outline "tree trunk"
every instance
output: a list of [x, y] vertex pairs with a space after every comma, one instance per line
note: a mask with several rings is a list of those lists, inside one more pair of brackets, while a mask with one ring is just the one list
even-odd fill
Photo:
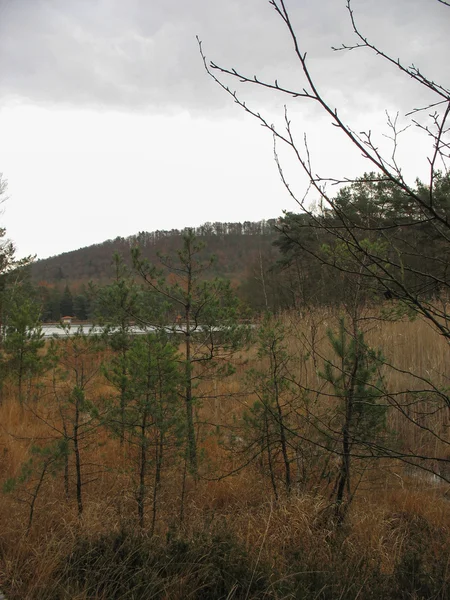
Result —
[[153, 535], [155, 530], [157, 510], [157, 503], [161, 480], [162, 466], [163, 454], [164, 436], [162, 432], [160, 432], [159, 437], [159, 441], [157, 445], [156, 444], [155, 461], [156, 465], [155, 470], [155, 474], [153, 496], [153, 509], [152, 516], [151, 535]]
[[76, 471], [76, 494], [78, 510], [78, 516], [81, 517], [83, 512], [82, 489], [81, 459], [79, 447], [79, 432], [80, 410], [79, 402], [80, 403], [79, 393], [80, 394], [84, 393], [81, 390], [75, 389], [76, 396], [75, 401], [75, 414], [73, 430], [73, 440]]
[[147, 427], [147, 410], [144, 410], [142, 417], [141, 428], [141, 438], [139, 466], [139, 483], [137, 497], [138, 512], [139, 524], [142, 529], [144, 526], [145, 502], [146, 487], [145, 483], [147, 463], [146, 431]]
[[269, 472], [275, 498], [278, 502], [278, 493], [276, 483], [272, 457], [270, 436], [268, 415], [267, 414], [267, 408], [265, 408], [264, 419], [265, 417], [265, 432], [266, 444], [268, 460]]
[[283, 420], [283, 414], [280, 399], [278, 375], [278, 366], [276, 354], [273, 348], [272, 356], [273, 362], [274, 392], [278, 416], [278, 421], [280, 436], [280, 441], [281, 447], [285, 470], [285, 484], [287, 493], [290, 493], [291, 489], [291, 473], [290, 464], [287, 447], [286, 432]]
[[340, 524], [343, 521], [346, 510], [342, 507], [346, 488], [350, 498], [350, 473], [351, 451], [351, 428], [353, 416], [354, 398], [354, 394], [359, 363], [359, 350], [357, 345], [355, 351], [354, 363], [352, 369], [350, 380], [345, 400], [345, 418], [342, 430], [342, 452], [341, 465], [337, 488], [336, 501], [336, 515]]
[[[188, 452], [189, 466], [192, 473], [196, 478], [198, 472], [197, 453], [194, 418], [192, 387], [192, 372], [191, 349], [191, 305], [189, 300], [185, 306], [185, 317], [186, 321], [185, 342], [185, 393], [186, 411]], [[192, 275], [191, 268], [189, 265], [188, 270], [188, 299], [190, 299], [192, 288]]]

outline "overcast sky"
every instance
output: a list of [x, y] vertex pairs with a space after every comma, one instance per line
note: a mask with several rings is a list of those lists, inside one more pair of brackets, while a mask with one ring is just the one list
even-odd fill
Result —
[[[281, 183], [273, 159], [271, 136], [219, 89], [204, 71], [195, 36], [200, 37], [209, 60], [302, 90], [304, 83], [285, 27], [267, 0], [0, 0], [0, 171], [10, 183], [2, 221], [21, 255], [31, 253], [43, 257], [144, 230], [180, 228], [208, 221], [239, 221], [278, 217], [283, 209], [296, 210]], [[323, 92], [357, 131], [373, 129], [383, 144], [385, 110], [403, 113], [429, 99], [407, 79], [367, 51], [333, 52], [330, 47], [354, 41], [344, 0], [286, 0], [303, 50], [308, 51], [309, 65]], [[364, 34], [395, 57], [417, 65], [432, 77], [448, 86], [450, 10], [435, 0], [353, 0], [354, 12]], [[289, 109], [300, 143], [307, 132], [315, 168], [322, 176], [357, 176], [368, 166], [337, 135], [327, 119], [302, 99], [289, 102]], [[232, 87], [271, 122], [280, 123], [286, 98], [233, 82]], [[408, 178], [426, 177], [426, 143], [409, 130], [399, 154]], [[289, 157], [283, 156], [291, 183], [300, 195], [305, 179]]]

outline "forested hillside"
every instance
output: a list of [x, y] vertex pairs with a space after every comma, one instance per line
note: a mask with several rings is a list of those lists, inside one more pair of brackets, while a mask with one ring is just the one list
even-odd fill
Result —
[[[144, 256], [152, 262], [157, 261], [157, 254], [170, 254], [173, 250], [178, 248], [183, 230], [172, 229], [168, 231], [141, 232], [126, 238], [120, 237], [42, 260], [35, 261], [32, 268], [32, 277], [35, 282], [44, 281], [52, 285], [62, 281], [74, 285], [91, 280], [104, 281], [111, 279], [113, 274], [112, 257], [115, 253], [120, 253], [129, 264], [131, 257], [130, 249], [140, 247]], [[207, 254], [215, 254], [216, 260], [212, 274], [241, 279], [246, 268], [261, 252], [265, 252], [275, 238], [275, 218], [267, 221], [236, 223], [206, 223], [196, 228], [189, 228], [208, 246]]]
[[[136, 235], [125, 238], [121, 237], [69, 252], [33, 263], [30, 268], [31, 280], [37, 287], [43, 307], [43, 317], [45, 321], [58, 321], [62, 315], [73, 315], [82, 320], [90, 318], [90, 304], [88, 288], [90, 282], [100, 285], [108, 283], [114, 276], [113, 256], [117, 254], [121, 255], [126, 265], [131, 266], [131, 254], [133, 248], [139, 248], [144, 258], [155, 264], [159, 262], [158, 256], [171, 255], [179, 249], [182, 235], [188, 230], [173, 229], [168, 231], [140, 232]], [[215, 256], [205, 278], [222, 277], [230, 280], [235, 288], [242, 288], [242, 296], [252, 304], [252, 295], [257, 306], [263, 296], [261, 285], [261, 272], [266, 272], [279, 259], [279, 251], [272, 245], [277, 238], [276, 219], [266, 221], [235, 223], [206, 223], [199, 227], [189, 229], [205, 244], [201, 253], [204, 257]]]
[[[311, 212], [286, 213], [282, 218], [267, 221], [238, 223], [208, 223], [193, 229], [145, 232], [126, 238], [119, 238], [36, 262], [30, 268], [32, 281], [40, 298], [44, 321], [59, 321], [61, 316], [70, 315], [82, 320], [91, 319], [92, 313], [89, 284], [106, 285], [114, 276], [113, 256], [118, 253], [128, 267], [132, 268], [132, 251], [138, 247], [143, 258], [165, 270], [160, 258], [178, 253], [183, 234], [190, 231], [203, 243], [198, 255], [204, 259], [212, 255], [214, 259], [204, 274], [205, 280], [217, 277], [229, 280], [241, 300], [256, 313], [266, 310], [303, 309], [319, 305], [331, 306], [342, 302], [355, 293], [355, 274], [358, 270], [358, 254], [375, 257], [378, 270], [372, 270], [370, 285], [363, 293], [368, 302], [405, 297], [410, 303], [436, 295], [447, 283], [448, 248], [443, 244], [439, 227], [422, 216], [420, 210], [396, 185], [373, 173], [368, 173], [338, 191], [334, 200], [335, 209], [324, 208]], [[433, 205], [442, 213], [444, 223], [449, 209], [450, 175], [435, 172]], [[413, 193], [420, 199], [429, 195], [429, 186], [418, 181]], [[345, 249], [344, 227], [352, 230], [354, 248], [350, 252]]]

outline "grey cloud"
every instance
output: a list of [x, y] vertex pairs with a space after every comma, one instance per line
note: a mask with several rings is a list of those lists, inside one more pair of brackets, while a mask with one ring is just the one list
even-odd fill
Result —
[[[204, 74], [195, 39], [197, 33], [202, 39], [209, 57], [222, 64], [236, 67], [249, 74], [257, 73], [268, 78], [276, 77], [288, 85], [303, 85], [285, 28], [266, 0], [86, 0], [0, 0], [0, 101], [7, 102], [14, 97], [35, 103], [96, 106], [133, 110], [208, 112], [230, 106], [230, 101]], [[329, 47], [353, 40], [344, 0], [291, 0], [292, 15], [302, 47], [308, 51], [312, 66], [321, 84], [346, 95], [359, 95], [373, 102], [384, 102], [386, 91], [398, 93], [399, 97], [407, 98], [406, 88], [393, 70], [382, 66], [379, 61], [365, 52], [333, 53]], [[354, 8], [363, 30], [396, 57], [405, 55], [406, 62], [417, 62], [435, 78], [445, 72], [448, 49], [447, 35], [450, 11], [436, 2], [420, 0], [354, 0]], [[270, 94], [262, 102], [277, 101]], [[243, 92], [252, 98], [253, 90]]]

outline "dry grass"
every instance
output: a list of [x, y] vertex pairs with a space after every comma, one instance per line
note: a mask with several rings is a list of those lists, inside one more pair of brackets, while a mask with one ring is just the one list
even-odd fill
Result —
[[[216, 424], [222, 426], [222, 442], [227, 440], [227, 432], [238, 424], [243, 411], [254, 399], [243, 375], [248, 367], [258, 364], [254, 348], [246, 356], [248, 364], [239, 359], [234, 377], [211, 385], [220, 398], [205, 400], [198, 419], [206, 424], [199, 432], [205, 454], [202, 470], [204, 477], [196, 482], [188, 475], [185, 490], [184, 519], [180, 521], [184, 465], [175, 448], [171, 449], [163, 474], [154, 542], [160, 548], [172, 548], [167, 540], [182, 538], [198, 544], [214, 563], [212, 541], [217, 532], [227, 532], [249, 558], [250, 586], [252, 573], [264, 568], [271, 583], [266, 596], [234, 590], [232, 597], [372, 598], [368, 588], [384, 589], [386, 578], [417, 580], [414, 589], [405, 587], [403, 598], [426, 598], [433, 585], [433, 598], [445, 598], [450, 574], [447, 563], [450, 547], [450, 514], [444, 485], [423, 480], [390, 461], [378, 461], [365, 472], [344, 526], [336, 527], [327, 487], [299, 485], [289, 497], [282, 494], [278, 502], [273, 500], [270, 482], [256, 463], [225, 479], [216, 477], [245, 463], [238, 447], [232, 454], [212, 433]], [[81, 540], [89, 540], [136, 529], [135, 476], [131, 470], [132, 449], [122, 446], [101, 427], [93, 432], [83, 452], [83, 460], [97, 466], [95, 475], [83, 489], [85, 510], [79, 520], [72, 488], [69, 500], [65, 496], [61, 470], [45, 480], [37, 500], [33, 525], [27, 536], [26, 529], [29, 508], [24, 490], [0, 495], [0, 589], [4, 586], [11, 598], [93, 598], [82, 587], [63, 593], [65, 572], [62, 567]], [[448, 345], [423, 322], [377, 322], [368, 324], [367, 341], [373, 346], [382, 348], [388, 362], [398, 370], [386, 367], [384, 377], [390, 392], [418, 389], [419, 382], [410, 372], [447, 386]], [[57, 422], [54, 401], [43, 388], [41, 401], [29, 407], [18, 405], [12, 388], [5, 391], [0, 411], [0, 478], [18, 477], [33, 445], [42, 445], [55, 434], [52, 426]], [[327, 310], [303, 317], [284, 315], [289, 337], [289, 347], [297, 360], [292, 364], [295, 375], [307, 387], [314, 388], [318, 385], [317, 364], [305, 355], [313, 349], [319, 356], [330, 356], [326, 330], [336, 324], [338, 315]], [[421, 451], [446, 452], [446, 444], [436, 441], [391, 410], [388, 423], [405, 445]], [[448, 440], [448, 413], [443, 408], [427, 419], [427, 424]], [[154, 597], [183, 598], [191, 576], [178, 574], [178, 591], [172, 586]], [[92, 401], [97, 402], [110, 391], [98, 373], [91, 384]], [[192, 591], [192, 597], [202, 597], [198, 591]]]

